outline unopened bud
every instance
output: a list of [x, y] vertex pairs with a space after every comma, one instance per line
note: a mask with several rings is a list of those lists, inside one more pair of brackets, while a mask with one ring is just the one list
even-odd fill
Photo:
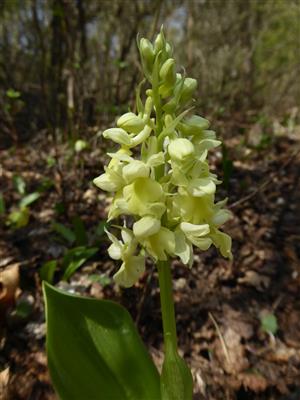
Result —
[[173, 85], [176, 81], [175, 65], [175, 61], [173, 58], [169, 58], [169, 59], [165, 61], [160, 70], [160, 78], [165, 82], [162, 82], [170, 86]]
[[155, 40], [154, 45], [155, 54], [156, 54], [160, 51], [164, 50], [166, 45], [166, 43], [164, 35], [162, 28], [160, 32], [157, 36]]
[[140, 47], [139, 47], [142, 60], [145, 71], [147, 74], [151, 74], [153, 68], [154, 58], [155, 57], [152, 43], [147, 39], [143, 37], [140, 41]]
[[145, 103], [144, 118], [146, 120], [148, 120], [150, 118], [153, 106], [153, 100], [151, 96], [150, 96], [148, 97], [147, 98], [147, 99]]
[[181, 133], [188, 136], [194, 135], [198, 133], [201, 133], [208, 128], [210, 124], [208, 120], [199, 116], [195, 115], [194, 115], [189, 118], [185, 120], [177, 126], [179, 127]]
[[171, 57], [173, 52], [172, 49], [172, 48], [168, 42], [167, 42], [165, 47], [167, 56], [170, 57]]
[[180, 99], [182, 103], [184, 103], [191, 99], [197, 87], [197, 80], [196, 80], [192, 78], [185, 78], [182, 89]]
[[119, 118], [117, 122], [118, 127], [123, 129], [128, 132], [133, 133], [138, 133], [144, 128], [145, 124], [142, 118], [131, 112], [127, 113], [126, 113]]

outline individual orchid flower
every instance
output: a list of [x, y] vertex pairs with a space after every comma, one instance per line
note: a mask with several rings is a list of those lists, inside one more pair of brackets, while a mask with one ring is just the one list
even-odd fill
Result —
[[145, 269], [145, 256], [141, 254], [137, 255], [134, 255], [137, 249], [137, 242], [134, 238], [133, 232], [126, 228], [123, 228], [121, 231], [122, 241], [117, 239], [113, 234], [107, 231], [106, 232], [108, 236], [112, 243], [108, 249], [108, 252], [111, 258], [115, 260], [123, 260], [122, 264], [119, 270], [115, 273], [114, 278], [116, 282], [125, 287], [129, 287], [133, 285], [140, 276], [144, 273]]

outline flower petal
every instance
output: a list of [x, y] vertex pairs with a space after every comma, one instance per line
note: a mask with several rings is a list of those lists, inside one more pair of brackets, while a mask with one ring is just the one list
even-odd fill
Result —
[[104, 138], [108, 138], [121, 145], [124, 145], [129, 146], [131, 143], [131, 139], [127, 132], [123, 129], [119, 128], [112, 128], [108, 129], [103, 132], [103, 136]]
[[150, 255], [156, 260], [166, 261], [168, 259], [167, 255], [174, 255], [175, 249], [175, 233], [164, 227], [160, 227], [162, 228], [155, 234], [147, 238], [143, 243], [147, 250]]
[[185, 235], [179, 230], [178, 229], [175, 233], [175, 255], [179, 256], [179, 257], [183, 263], [184, 264], [190, 264], [191, 259], [193, 255], [193, 253], [192, 246], [188, 243], [187, 242]]
[[232, 240], [230, 236], [225, 233], [218, 230], [216, 230], [211, 236], [214, 244], [220, 251], [223, 256], [230, 259], [230, 261], [233, 257], [231, 251], [231, 246]]
[[132, 286], [140, 277], [144, 273], [145, 269], [145, 257], [140, 255], [138, 256], [133, 256], [124, 261], [121, 266], [119, 270], [115, 273], [113, 277], [116, 282], [120, 285], [127, 288]]
[[131, 183], [134, 180], [138, 178], [148, 177], [150, 173], [150, 168], [146, 164], [141, 161], [137, 160], [133, 160], [123, 168], [123, 176], [127, 183]]
[[207, 235], [210, 231], [209, 225], [207, 224], [203, 224], [199, 225], [193, 224], [186, 222], [182, 222], [180, 225], [180, 229], [187, 235], [192, 235], [196, 237], [199, 237]]
[[188, 191], [194, 196], [196, 197], [200, 197], [206, 195], [214, 194], [216, 189], [216, 185], [214, 181], [210, 178], [199, 178], [197, 179], [193, 179], [190, 183], [188, 187]]
[[138, 221], [133, 224], [133, 232], [137, 239], [142, 239], [152, 235], [156, 233], [160, 230], [161, 224], [160, 220], [155, 218], [151, 216], [145, 216]]

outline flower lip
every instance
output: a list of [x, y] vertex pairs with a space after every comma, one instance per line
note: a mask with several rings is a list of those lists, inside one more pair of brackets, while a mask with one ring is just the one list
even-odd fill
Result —
[[112, 128], [108, 129], [103, 132], [103, 136], [104, 138], [108, 138], [121, 145], [125, 145], [129, 146], [131, 144], [131, 140], [128, 134], [124, 129], [120, 128]]

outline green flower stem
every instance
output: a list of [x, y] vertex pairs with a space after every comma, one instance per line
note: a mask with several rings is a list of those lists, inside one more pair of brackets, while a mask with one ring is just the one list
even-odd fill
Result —
[[170, 261], [159, 261], [157, 265], [159, 276], [160, 294], [163, 325], [164, 338], [165, 356], [162, 368], [161, 379], [161, 400], [192, 400], [193, 388], [193, 380], [191, 372], [184, 360], [178, 355], [176, 326], [174, 306], [172, 290], [172, 282], [170, 266]]
[[160, 97], [158, 92], [158, 88], [153, 88], [153, 100], [155, 108], [156, 115], [157, 129], [156, 134], [158, 137], [163, 128], [162, 119], [162, 113]]
[[163, 326], [164, 338], [165, 350], [167, 354], [170, 350], [177, 351], [177, 339], [176, 326], [174, 306], [172, 290], [172, 281], [170, 265], [170, 261], [159, 261], [157, 265], [159, 276], [160, 295], [161, 303]]

